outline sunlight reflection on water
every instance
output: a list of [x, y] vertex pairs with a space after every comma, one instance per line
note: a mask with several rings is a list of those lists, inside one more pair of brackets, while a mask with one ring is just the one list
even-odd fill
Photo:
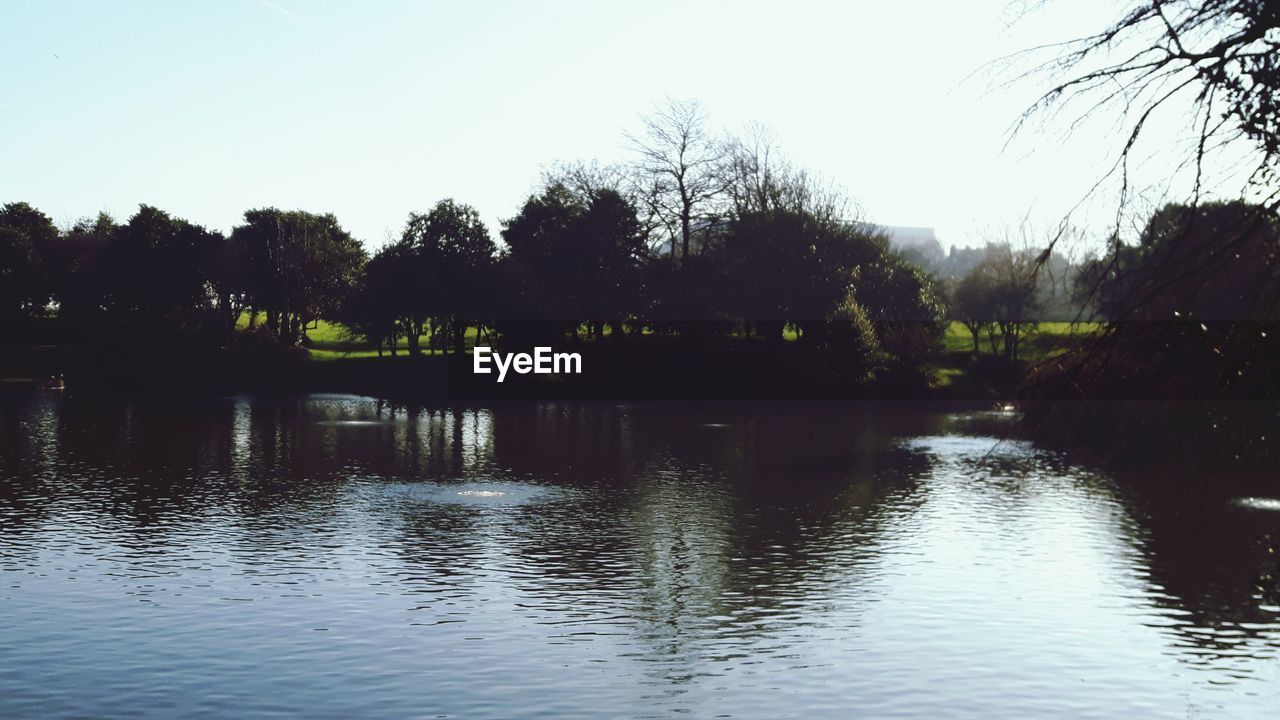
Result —
[[1242, 507], [1256, 510], [1273, 511], [1280, 512], [1280, 499], [1257, 497], [1246, 497], [1235, 500], [1236, 504]]
[[1277, 515], [1270, 506], [1171, 494], [1147, 499], [1052, 452], [999, 435], [1000, 413], [933, 414], [882, 407], [519, 405], [490, 408], [408, 408], [350, 396], [234, 400], [191, 407], [82, 405], [58, 393], [0, 398], [0, 717], [329, 715], [334, 717], [477, 716], [597, 717], [603, 708], [622, 716], [851, 717], [1263, 717], [1280, 702], [1280, 594], [1274, 586]]

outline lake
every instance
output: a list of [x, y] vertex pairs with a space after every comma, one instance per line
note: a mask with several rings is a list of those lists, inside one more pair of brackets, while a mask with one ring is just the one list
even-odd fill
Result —
[[995, 412], [945, 413], [913, 406], [516, 404], [458, 408], [413, 408], [352, 396], [129, 402], [88, 401], [42, 390], [0, 394], [0, 717], [391, 717], [1212, 718], [1270, 718], [1280, 705], [1280, 609], [1277, 588], [1280, 503], [1264, 495], [1245, 497], [1209, 477], [1130, 484], [1005, 435], [1014, 417]]

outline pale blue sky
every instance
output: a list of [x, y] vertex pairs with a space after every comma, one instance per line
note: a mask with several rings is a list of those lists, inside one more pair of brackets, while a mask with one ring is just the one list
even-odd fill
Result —
[[623, 132], [663, 97], [697, 98], [718, 127], [734, 130], [753, 120], [771, 127], [792, 159], [837, 181], [881, 224], [935, 226], [946, 243], [977, 242], [984, 229], [1025, 215], [1054, 218], [1078, 201], [1102, 166], [1103, 133], [1079, 135], [1068, 147], [1030, 135], [1002, 154], [1005, 131], [1033, 94], [1034, 85], [1000, 92], [972, 72], [1008, 52], [1099, 26], [1116, 5], [1097, 0], [1052, 4], [1018, 21], [1008, 1], [868, 2], [431, 2], [263, 0], [78, 2], [0, 0], [0, 201], [28, 200], [64, 224], [102, 209], [126, 218], [141, 201], [226, 231], [246, 208], [269, 205], [335, 213], [347, 228], [374, 247], [401, 228], [406, 216], [448, 195], [477, 206], [495, 233], [530, 191], [542, 166], [557, 160], [623, 158]]

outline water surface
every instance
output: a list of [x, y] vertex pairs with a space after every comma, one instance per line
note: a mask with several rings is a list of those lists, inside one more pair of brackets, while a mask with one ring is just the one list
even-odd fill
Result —
[[999, 415], [952, 415], [889, 407], [751, 405], [715, 406], [520, 405], [457, 409], [406, 408], [349, 396], [113, 404], [24, 391], [0, 397], [0, 717], [166, 716], [219, 717], [668, 717], [1269, 717], [1280, 704], [1280, 629], [1275, 556], [1280, 515], [1262, 496], [1231, 497], [1208, 477], [1191, 492], [1141, 492], [1020, 441], [1001, 440]]

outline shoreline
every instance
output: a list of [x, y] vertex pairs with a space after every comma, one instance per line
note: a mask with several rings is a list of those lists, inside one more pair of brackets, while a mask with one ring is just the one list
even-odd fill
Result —
[[813, 355], [789, 345], [740, 344], [726, 347], [672, 344], [642, 348], [602, 345], [568, 348], [583, 355], [580, 374], [510, 374], [499, 384], [496, 374], [475, 374], [472, 353], [314, 359], [301, 349], [261, 351], [136, 348], [92, 353], [72, 346], [0, 349], [0, 382], [14, 387], [64, 383], [67, 390], [79, 394], [128, 395], [194, 395], [330, 393], [353, 393], [394, 400], [424, 401], [467, 400], [730, 401], [926, 401], [976, 406], [997, 404], [1011, 398], [1016, 376], [980, 376], [966, 368], [943, 365], [932, 378], [886, 371], [869, 381], [810, 366]]

